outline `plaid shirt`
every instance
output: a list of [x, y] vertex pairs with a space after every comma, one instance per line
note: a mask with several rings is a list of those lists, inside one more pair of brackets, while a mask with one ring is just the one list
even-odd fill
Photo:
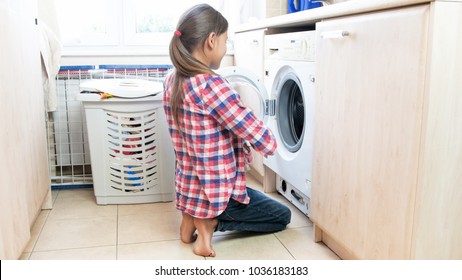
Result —
[[270, 130], [247, 108], [241, 102], [238, 94], [225, 79], [217, 75], [203, 74], [192, 77], [186, 79], [184, 85], [185, 96], [181, 108], [179, 123], [182, 128], [179, 132], [173, 118], [170, 103], [173, 85], [173, 75], [169, 74], [165, 79], [164, 86], [163, 104], [176, 157], [176, 208], [198, 218], [214, 218], [224, 211], [230, 198], [245, 204], [250, 200], [246, 191], [245, 164], [244, 160], [243, 139], [251, 143], [255, 150], [265, 155], [271, 155], [275, 152], [277, 145], [274, 137]]

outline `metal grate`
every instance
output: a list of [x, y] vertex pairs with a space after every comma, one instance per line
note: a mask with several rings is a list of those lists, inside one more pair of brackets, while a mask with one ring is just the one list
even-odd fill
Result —
[[92, 177], [90, 156], [87, 132], [84, 110], [82, 104], [76, 98], [79, 93], [79, 86], [82, 81], [93, 79], [100, 79], [129, 78], [144, 79], [154, 81], [162, 81], [168, 71], [172, 67], [169, 65], [109, 65], [87, 66], [65, 66], [61, 67], [56, 81], [57, 85], [57, 102], [58, 106], [56, 111], [47, 113], [47, 118], [46, 122], [48, 141], [49, 166], [51, 177], [51, 183], [52, 187], [80, 186], [92, 185], [93, 181]]

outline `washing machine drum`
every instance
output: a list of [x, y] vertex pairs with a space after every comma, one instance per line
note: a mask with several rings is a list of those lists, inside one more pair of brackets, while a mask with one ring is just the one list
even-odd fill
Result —
[[[290, 152], [295, 153], [301, 148], [303, 141], [303, 137], [305, 130], [305, 103], [300, 81], [294, 71], [289, 67], [284, 67], [278, 74], [278, 82], [274, 84], [277, 85], [275, 91], [278, 93], [271, 103], [269, 97], [263, 84], [255, 74], [243, 68], [233, 66], [223, 68], [218, 71], [220, 75], [226, 78], [239, 93], [242, 101], [247, 105], [253, 109], [255, 114], [266, 123], [268, 122], [268, 116], [276, 115], [279, 136], [285, 148]], [[269, 105], [273, 103], [274, 107]]]
[[303, 138], [305, 126], [305, 107], [302, 89], [300, 82], [296, 75], [290, 72], [282, 77], [278, 89], [276, 105], [276, 116], [279, 133], [279, 135], [285, 147], [291, 152], [295, 152], [299, 150], [303, 142]]

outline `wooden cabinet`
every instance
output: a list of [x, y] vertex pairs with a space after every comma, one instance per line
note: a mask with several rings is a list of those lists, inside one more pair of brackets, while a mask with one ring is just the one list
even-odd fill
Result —
[[462, 56], [456, 50], [462, 41], [460, 18], [462, 14], [461, 3], [449, 2], [433, 2], [429, 4], [321, 21], [316, 27], [317, 33], [316, 59], [317, 67], [312, 200], [312, 219], [315, 225], [315, 240], [324, 242], [343, 258], [354, 259], [431, 259], [462, 258], [461, 226], [462, 200], [462, 83], [457, 77], [462, 77]]
[[20, 0], [18, 1], [0, 1], [0, 32], [2, 39], [0, 46], [0, 114], [2, 135], [0, 143], [0, 259], [17, 259], [26, 247], [30, 237], [30, 229], [36, 218], [46, 197], [50, 190], [50, 181], [48, 168], [44, 100], [40, 55], [38, 40], [38, 26], [34, 23], [37, 16], [37, 0]]
[[243, 67], [251, 71], [257, 75], [262, 80], [264, 76], [264, 38], [266, 31], [265, 29], [256, 30], [236, 33], [234, 39], [234, 64], [237, 66]]

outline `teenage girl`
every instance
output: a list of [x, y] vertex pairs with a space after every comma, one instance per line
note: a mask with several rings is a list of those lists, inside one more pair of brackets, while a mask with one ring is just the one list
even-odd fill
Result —
[[266, 156], [272, 155], [276, 149], [277, 145], [273, 134], [241, 101], [237, 92], [227, 81], [212, 70], [218, 68], [226, 52], [228, 22], [223, 16], [209, 5], [203, 4], [193, 7], [185, 12], [180, 19], [170, 43], [169, 50], [174, 69], [165, 79], [164, 86], [163, 104], [176, 157], [176, 208], [182, 212], [180, 231], [181, 240], [186, 243], [194, 243], [193, 248], [194, 253], [201, 256], [216, 256], [212, 246], [212, 236], [214, 231], [234, 230], [260, 232], [273, 232], [283, 230], [290, 221], [291, 213], [288, 207], [268, 197], [262, 193], [246, 187], [244, 141], [249, 142], [255, 150]]

